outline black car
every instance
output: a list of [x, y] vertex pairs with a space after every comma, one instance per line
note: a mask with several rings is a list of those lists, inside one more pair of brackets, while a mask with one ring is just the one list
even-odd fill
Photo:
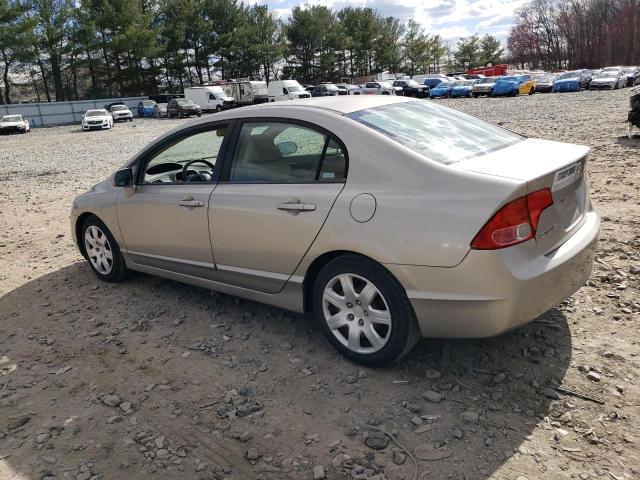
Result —
[[314, 97], [335, 96], [340, 94], [340, 91], [336, 85], [332, 83], [323, 83], [316, 86], [314, 90], [311, 91], [311, 96]]
[[168, 102], [167, 109], [167, 118], [176, 117], [180, 118], [183, 117], [188, 117], [194, 115], [200, 117], [202, 113], [201, 107], [193, 102], [193, 101], [182, 98], [173, 99]]
[[402, 87], [402, 95], [407, 96], [419, 98], [427, 98], [429, 95], [429, 87], [423, 84], [420, 84], [413, 80], [395, 80], [392, 85], [395, 87]]

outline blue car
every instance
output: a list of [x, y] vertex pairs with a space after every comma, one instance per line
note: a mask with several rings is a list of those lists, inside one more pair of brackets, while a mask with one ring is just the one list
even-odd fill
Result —
[[533, 94], [535, 90], [535, 82], [530, 74], [524, 74], [520, 75], [516, 75], [500, 77], [495, 84], [492, 91], [492, 96], [505, 96], [503, 95], [517, 96], [521, 94]]
[[157, 103], [153, 100], [143, 100], [138, 103], [138, 107], [137, 109], [139, 117], [152, 118], [154, 115], [154, 109]]
[[587, 70], [577, 70], [564, 73], [557, 78], [554, 83], [552, 88], [552, 92], [578, 92], [585, 88], [588, 88], [591, 81], [591, 73]]
[[423, 84], [427, 86], [431, 89], [435, 87], [444, 81], [442, 78], [426, 78], [423, 80]]
[[450, 96], [452, 98], [466, 97], [470, 98], [472, 94], [472, 88], [479, 80], [475, 79], [473, 80], [467, 80], [457, 81], [451, 91]]
[[443, 97], [445, 98], [449, 97], [454, 86], [454, 82], [443, 81], [431, 89], [430, 87], [429, 96], [431, 98], [436, 98]]

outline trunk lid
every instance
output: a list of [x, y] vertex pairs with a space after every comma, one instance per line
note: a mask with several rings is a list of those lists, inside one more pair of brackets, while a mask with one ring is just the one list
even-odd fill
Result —
[[528, 139], [516, 144], [482, 156], [456, 163], [452, 167], [457, 169], [484, 174], [515, 179], [526, 182], [528, 193], [548, 187], [552, 192], [553, 204], [542, 212], [536, 232], [535, 240], [541, 254], [546, 254], [556, 249], [570, 237], [583, 223], [588, 203], [588, 193], [585, 177], [586, 160], [590, 149], [585, 146], [534, 139]]

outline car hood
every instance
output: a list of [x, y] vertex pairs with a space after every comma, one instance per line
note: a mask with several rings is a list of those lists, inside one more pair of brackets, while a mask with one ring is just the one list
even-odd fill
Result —
[[580, 80], [577, 78], [569, 78], [565, 79], [562, 79], [556, 80], [555, 84], [564, 83], [576, 83]]
[[85, 116], [84, 119], [87, 120], [106, 120], [109, 118], [106, 116]]
[[610, 77], [604, 77], [596, 78], [592, 79], [592, 84], [593, 82], [598, 83], [607, 83], [617, 81], [617, 77], [612, 77], [614, 76]]
[[472, 86], [468, 86], [464, 85], [466, 86], [457, 86], [453, 87], [453, 90], [471, 90], [472, 88]]
[[221, 97], [223, 101], [228, 102], [234, 102], [235, 100], [236, 99], [230, 96], [224, 96], [222, 97]]
[[493, 85], [498, 86], [513, 86], [519, 84], [519, 82], [514, 80], [505, 80], [501, 81], [498, 81]]

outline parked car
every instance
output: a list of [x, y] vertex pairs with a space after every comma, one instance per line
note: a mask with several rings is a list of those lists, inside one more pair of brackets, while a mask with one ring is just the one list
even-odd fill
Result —
[[200, 117], [202, 114], [202, 110], [200, 106], [191, 100], [186, 98], [174, 99], [169, 101], [167, 105], [167, 117], [169, 118], [176, 117], [180, 118], [185, 117], [195, 116]]
[[631, 87], [640, 84], [640, 67], [623, 67], [623, 72], [625, 76], [627, 81], [626, 86]]
[[553, 82], [552, 92], [556, 93], [559, 92], [577, 92], [588, 88], [592, 78], [592, 76], [589, 70], [584, 69], [582, 70], [576, 70], [563, 73]]
[[466, 97], [470, 98], [472, 93], [472, 88], [478, 81], [478, 79], [469, 79], [467, 80], [457, 81], [451, 90], [450, 95], [451, 98]]
[[482, 95], [491, 96], [492, 91], [495, 83], [498, 77], [486, 77], [481, 79], [472, 86], [471, 90], [471, 94], [475, 99]]
[[167, 109], [168, 103], [157, 103], [154, 107], [154, 112], [153, 117], [156, 118], [168, 118], [168, 111]]
[[117, 104], [111, 106], [109, 110], [112, 116], [114, 123], [120, 121], [128, 121], [132, 123], [133, 115], [128, 106], [121, 104]]
[[536, 79], [535, 92], [544, 93], [548, 93], [552, 92], [554, 83], [559, 76], [555, 74], [546, 74], [541, 76]]
[[153, 100], [143, 100], [138, 102], [137, 112], [139, 117], [150, 118], [153, 116], [154, 105], [157, 103]]
[[83, 131], [96, 130], [103, 130], [112, 128], [114, 123], [112, 116], [106, 109], [92, 109], [85, 112], [81, 123]]
[[366, 82], [364, 88], [362, 88], [362, 95], [396, 95], [397, 91], [389, 82], [383, 81], [373, 81], [369, 82]]
[[395, 80], [392, 84], [393, 87], [401, 87], [401, 95], [406, 96], [418, 98], [428, 98], [429, 94], [429, 87], [423, 84], [419, 84], [414, 80]]
[[271, 81], [268, 86], [268, 97], [270, 102], [285, 100], [305, 98], [311, 98], [311, 93], [303, 88], [296, 80], [278, 80], [276, 81]]
[[431, 89], [437, 86], [444, 81], [449, 81], [449, 79], [447, 78], [442, 78], [438, 77], [436, 78], [426, 78], [423, 80], [423, 84]]
[[[221, 86], [198, 86], [196, 87], [188, 87], [184, 89], [184, 99], [189, 100], [194, 104], [200, 107], [201, 111], [213, 111], [218, 112], [236, 107], [236, 99], [225, 92]], [[170, 100], [167, 104], [171, 104]]]
[[346, 91], [348, 96], [349, 95], [360, 95], [361, 93], [361, 88], [357, 85], [345, 83], [339, 83], [335, 85], [342, 91]]
[[311, 91], [311, 96], [314, 97], [335, 96], [340, 95], [340, 91], [336, 85], [327, 81], [316, 86], [314, 90]]
[[430, 88], [429, 94], [430, 98], [448, 98], [450, 95], [453, 88], [455, 84], [455, 81], [443, 81], [439, 83], [439, 84], [432, 88]]
[[15, 133], [28, 133], [30, 130], [30, 126], [28, 120], [19, 114], [14, 114], [10, 115], [6, 115], [0, 118], [0, 134]]
[[115, 101], [117, 102], [112, 102], [108, 104], [104, 105], [104, 109], [108, 111], [111, 111], [111, 108], [114, 106], [118, 105], [122, 105], [126, 106], [126, 103], [123, 101]]
[[113, 282], [121, 281], [129, 270], [136, 270], [296, 311], [313, 313], [320, 328], [336, 349], [352, 360], [369, 365], [386, 365], [408, 353], [421, 337], [480, 337], [496, 335], [528, 323], [573, 294], [590, 277], [599, 231], [599, 217], [591, 205], [585, 173], [589, 147], [527, 138], [458, 111], [429, 102], [393, 96], [363, 96], [345, 101], [337, 96], [234, 109], [188, 124], [152, 142], [116, 173], [74, 200], [71, 215], [71, 234], [98, 279]]
[[504, 95], [517, 96], [521, 94], [533, 94], [535, 90], [535, 81], [533, 79], [531, 74], [519, 74], [521, 75], [516, 75], [501, 77], [497, 80], [492, 91], [492, 96], [502, 96]]
[[590, 85], [590, 89], [594, 90], [607, 89], [616, 89], [623, 88], [626, 84], [627, 80], [622, 70], [623, 69], [604, 69], [593, 76]]

